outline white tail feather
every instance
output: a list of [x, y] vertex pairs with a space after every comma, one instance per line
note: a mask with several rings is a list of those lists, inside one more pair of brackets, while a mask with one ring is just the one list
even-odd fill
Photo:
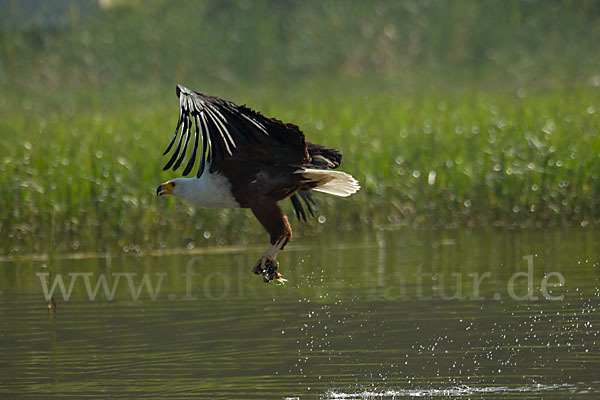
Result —
[[339, 171], [309, 169], [296, 171], [296, 173], [301, 173], [303, 177], [313, 182], [320, 183], [313, 190], [341, 197], [346, 197], [358, 191], [360, 188], [358, 181], [349, 174]]

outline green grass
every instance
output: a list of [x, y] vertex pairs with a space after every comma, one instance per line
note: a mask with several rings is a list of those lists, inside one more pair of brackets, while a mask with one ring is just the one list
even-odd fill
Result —
[[[347, 199], [315, 195], [327, 223], [292, 224], [300, 236], [327, 230], [390, 229], [406, 226], [418, 228], [590, 226], [598, 225], [600, 188], [600, 100], [597, 47], [600, 37], [600, 11], [599, 2], [520, 1], [467, 1], [401, 2], [384, 0], [372, 2], [330, 0], [325, 2], [267, 1], [142, 2], [122, 0], [108, 10], [71, 6], [66, 24], [55, 27], [31, 26], [19, 15], [17, 3], [0, 18], [0, 170], [0, 253], [9, 254], [32, 252], [113, 251], [265, 241], [263, 230], [247, 210], [199, 210], [172, 199], [154, 197], [155, 187], [176, 174], [161, 171], [166, 159], [161, 157], [177, 120], [178, 104], [173, 91], [177, 83], [249, 105], [269, 115], [300, 125], [309, 140], [341, 149], [345, 155], [342, 169], [357, 177], [364, 189]], [[285, 212], [292, 215], [291, 204], [284, 203]]]
[[[247, 94], [233, 100], [249, 103], [268, 114], [299, 124], [310, 140], [339, 148], [345, 153], [342, 169], [356, 176], [364, 189], [346, 200], [318, 194], [319, 213], [327, 217], [326, 223], [292, 224], [304, 235], [327, 229], [389, 229], [407, 225], [415, 227], [446, 228], [467, 226], [540, 227], [555, 225], [597, 225], [600, 220], [598, 201], [600, 182], [599, 94], [596, 88], [526, 92], [473, 92], [463, 91], [404, 96], [391, 90], [365, 96], [358, 83], [354, 87], [330, 92], [325, 96], [314, 93], [289, 97], [275, 91], [252, 96]], [[50, 232], [54, 232], [59, 250], [130, 250], [175, 246], [254, 242], [264, 240], [262, 229], [247, 210], [200, 210], [174, 199], [156, 198], [153, 193], [158, 184], [177, 175], [160, 170], [166, 159], [161, 156], [176, 121], [178, 104], [172, 90], [147, 94], [152, 99], [144, 106], [130, 98], [114, 104], [102, 99], [75, 99], [71, 108], [32, 112], [34, 98], [24, 98], [2, 115], [0, 145], [4, 149], [0, 164], [0, 198], [4, 206], [0, 209], [0, 234], [4, 253], [48, 251]], [[96, 111], [79, 111], [79, 103], [96, 102]], [[291, 204], [284, 202], [285, 211], [292, 215]]]

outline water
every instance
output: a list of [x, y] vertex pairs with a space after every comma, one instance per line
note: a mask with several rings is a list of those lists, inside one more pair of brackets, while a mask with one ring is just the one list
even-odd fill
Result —
[[[402, 232], [332, 235], [295, 239], [294, 246], [280, 255], [281, 271], [290, 282], [285, 286], [267, 285], [249, 272], [263, 248], [196, 249], [178, 254], [99, 257], [75, 254], [48, 264], [45, 260], [0, 261], [0, 393], [1, 397], [62, 398], [122, 398], [299, 399], [508, 398], [598, 398], [600, 391], [599, 315], [600, 232], [582, 229], [539, 232]], [[67, 292], [72, 282], [72, 294], [66, 299], [56, 287], [57, 311], [48, 311], [41, 279], [48, 285], [60, 276]], [[91, 301], [86, 278], [92, 291], [102, 275], [114, 293], [106, 294], [101, 286]], [[144, 276], [154, 291], [138, 289]]]

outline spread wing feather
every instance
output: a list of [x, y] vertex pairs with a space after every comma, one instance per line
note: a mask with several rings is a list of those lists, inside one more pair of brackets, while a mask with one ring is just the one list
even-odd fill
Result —
[[[286, 154], [285, 158], [292, 163], [299, 163], [308, 158], [304, 136], [296, 126], [266, 117], [244, 106], [239, 106], [233, 103], [214, 96], [210, 96], [178, 85], [176, 91], [180, 101], [180, 110], [179, 117], [173, 137], [167, 148], [163, 154], [168, 154], [176, 143], [175, 149], [165, 166], [164, 170], [171, 168], [176, 171], [184, 161], [191, 137], [194, 136], [192, 153], [183, 172], [184, 176], [189, 175], [198, 157], [200, 163], [197, 174], [199, 178], [204, 171], [208, 161], [211, 173], [227, 158], [232, 157], [238, 148], [238, 144], [260, 143], [277, 146]], [[198, 146], [202, 146], [199, 153]]]

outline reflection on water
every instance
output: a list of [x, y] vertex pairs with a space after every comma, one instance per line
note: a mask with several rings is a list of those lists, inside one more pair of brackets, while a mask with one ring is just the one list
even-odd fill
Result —
[[[599, 308], [599, 232], [579, 230], [529, 233], [451, 232], [398, 232], [298, 240], [296, 246], [281, 254], [282, 273], [290, 282], [286, 286], [266, 285], [248, 272], [262, 249], [249, 249], [219, 253], [176, 254], [160, 257], [116, 256], [83, 260], [62, 259], [47, 268], [42, 261], [0, 262], [0, 393], [62, 398], [105, 397], [182, 398], [308, 398], [339, 399], [432, 397], [491, 398], [562, 398], [576, 394], [593, 397], [600, 392]], [[58, 308], [54, 314], [46, 309], [43, 282], [50, 291], [53, 285]]]

